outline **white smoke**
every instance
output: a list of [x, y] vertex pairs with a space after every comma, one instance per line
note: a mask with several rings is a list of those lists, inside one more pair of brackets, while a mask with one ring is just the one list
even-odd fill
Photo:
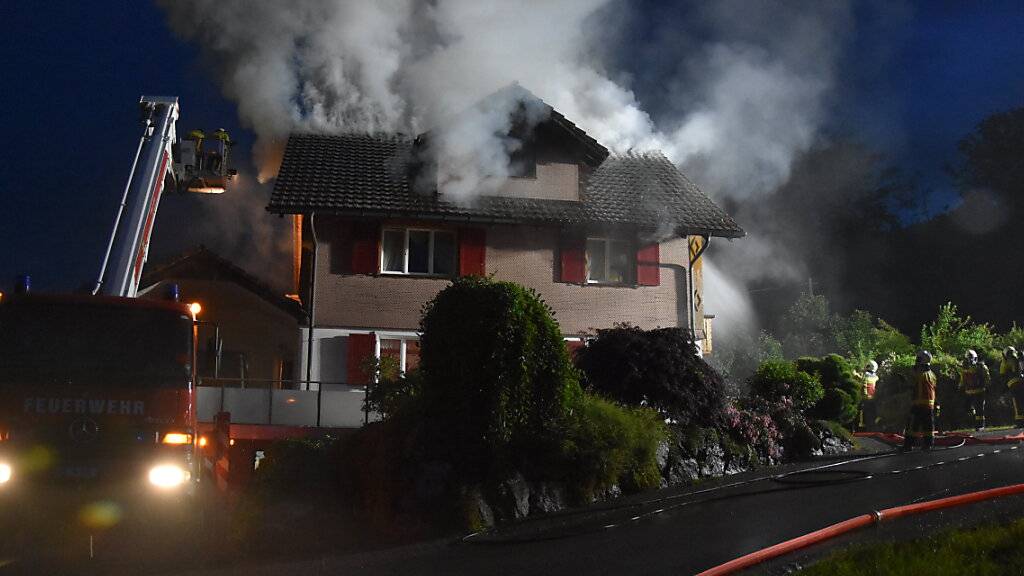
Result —
[[[651, 117], [630, 87], [629, 72], [610, 73], [606, 54], [633, 50], [628, 42], [610, 49], [607, 44], [625, 37], [617, 27], [630, 25], [635, 4], [609, 0], [526, 0], [519, 2], [472, 0], [376, 0], [298, 0], [290, 2], [235, 0], [160, 0], [174, 31], [199, 45], [229, 98], [237, 103], [241, 121], [258, 135], [255, 152], [261, 180], [274, 175], [287, 134], [292, 131], [432, 133], [439, 146], [441, 191], [463, 201], [494, 187], [508, 172], [508, 159], [515, 146], [507, 141], [508, 123], [492, 110], [463, 113], [481, 98], [517, 80], [616, 153], [660, 149], [715, 199], [746, 199], [770, 193], [787, 179], [795, 157], [814, 144], [827, 112], [837, 61], [852, 22], [847, 2], [754, 3], [738, 0], [686, 4], [686, 22], [665, 22], [662, 43], [644, 50], [669, 71], [661, 86], [677, 109]], [[741, 248], [757, 254], [708, 274], [707, 307], [723, 319], [742, 308], [742, 283], [764, 274], [801, 274], [799, 263], [776, 265], [787, 260], [768, 238], [756, 238], [756, 226]], [[641, 59], [630, 64], [636, 67], [650, 65]]]

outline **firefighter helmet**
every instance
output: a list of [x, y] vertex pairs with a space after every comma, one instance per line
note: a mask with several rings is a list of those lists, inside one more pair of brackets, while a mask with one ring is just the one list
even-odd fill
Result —
[[917, 354], [916, 358], [918, 365], [927, 365], [931, 363], [932, 359], [932, 354], [926, 350], [920, 350]]
[[975, 364], [978, 360], [978, 355], [976, 351], [972, 349], [968, 349], [965, 354], [965, 360], [970, 364]]
[[873, 360], [869, 360], [865, 367], [865, 371], [870, 373], [874, 373], [878, 370], [878, 366], [877, 362]]

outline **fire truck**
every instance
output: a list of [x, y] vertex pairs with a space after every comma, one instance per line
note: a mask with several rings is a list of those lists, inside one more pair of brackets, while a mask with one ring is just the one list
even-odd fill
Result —
[[[197, 432], [195, 401], [197, 319], [202, 307], [181, 302], [172, 288], [164, 301], [136, 298], [160, 199], [168, 192], [221, 193], [228, 189], [236, 173], [229, 166], [231, 142], [222, 129], [208, 135], [195, 130], [182, 139], [175, 131], [180, 108], [176, 97], [141, 97], [140, 102], [142, 129], [100, 269], [92, 289], [82, 294], [35, 294], [28, 277], [20, 278], [13, 294], [0, 297], [0, 499], [28, 503], [33, 495], [56, 486], [66, 494], [88, 485], [107, 492], [94, 501], [119, 503], [132, 496], [165, 500], [195, 492], [200, 470], [198, 454], [204, 441]], [[40, 514], [40, 510], [24, 506], [2, 506], [3, 513]]]

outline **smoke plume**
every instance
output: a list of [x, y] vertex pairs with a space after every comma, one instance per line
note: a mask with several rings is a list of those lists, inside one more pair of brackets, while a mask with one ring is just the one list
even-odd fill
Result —
[[[615, 152], [661, 150], [712, 197], [733, 207], [769, 195], [788, 180], [795, 159], [814, 145], [827, 116], [839, 56], [853, 23], [847, 2], [693, 2], [661, 4], [607, 0], [559, 0], [508, 2], [473, 0], [381, 0], [374, 2], [335, 0], [260, 1], [230, 0], [160, 0], [173, 30], [199, 47], [227, 97], [237, 103], [240, 120], [258, 136], [253, 150], [261, 182], [275, 175], [285, 138], [290, 131], [431, 133], [438, 146], [441, 192], [467, 202], [506, 176], [515, 144], [508, 141], [507, 114], [501, 119], [502, 106], [461, 115], [482, 98], [516, 81], [533, 92]], [[725, 321], [748, 315], [744, 284], [766, 274], [796, 277], [803, 273], [800, 263], [784, 254], [772, 237], [761, 235], [756, 223], [741, 221], [752, 235], [708, 273], [707, 307]]]

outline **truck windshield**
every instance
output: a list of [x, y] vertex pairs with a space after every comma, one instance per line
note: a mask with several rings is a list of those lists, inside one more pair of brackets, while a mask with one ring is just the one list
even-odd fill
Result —
[[191, 357], [191, 318], [177, 311], [156, 308], [121, 305], [39, 302], [14, 302], [0, 307], [0, 385], [81, 385], [111, 388], [179, 388], [188, 386]]

